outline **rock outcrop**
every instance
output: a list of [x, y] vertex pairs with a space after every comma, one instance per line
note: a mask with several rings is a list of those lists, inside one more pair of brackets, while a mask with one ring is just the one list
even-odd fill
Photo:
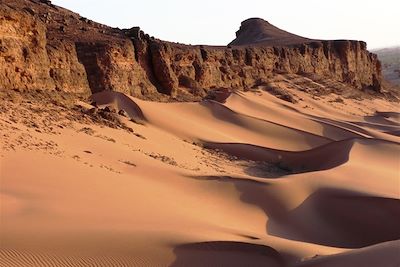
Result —
[[46, 45], [47, 41], [46, 36], [46, 25], [33, 17], [34, 10], [30, 9], [26, 9], [19, 11], [7, 7], [2, 4], [0, 8], [0, 86], [4, 88], [30, 88], [35, 89], [44, 88], [55, 89], [55, 82], [50, 76], [51, 63], [47, 52]]
[[236, 39], [232, 41], [229, 45], [233, 46], [244, 45], [253, 45], [272, 46], [277, 45], [277, 46], [297, 44], [305, 43], [313, 41], [313, 40], [296, 35], [288, 32], [276, 27], [268, 22], [262, 19], [258, 18], [252, 18], [242, 22], [239, 31], [236, 32]]
[[161, 94], [179, 97], [183, 96], [196, 98], [205, 96], [209, 91], [223, 88], [232, 89], [249, 89], [267, 82], [275, 73], [314, 74], [327, 77], [348, 84], [356, 89], [371, 88], [377, 91], [381, 91], [381, 67], [376, 55], [369, 53], [364, 42], [343, 40], [331, 41], [312, 40], [285, 32], [260, 19], [251, 19], [243, 22], [236, 39], [228, 47], [194, 46], [184, 45], [162, 41], [146, 35], [137, 27], [127, 30], [116, 29], [91, 21], [65, 9], [53, 5], [48, 1], [4, 0], [0, 5], [0, 87], [7, 89], [55, 89], [76, 92], [90, 93], [106, 90], [114, 90], [136, 96], [149, 98]]

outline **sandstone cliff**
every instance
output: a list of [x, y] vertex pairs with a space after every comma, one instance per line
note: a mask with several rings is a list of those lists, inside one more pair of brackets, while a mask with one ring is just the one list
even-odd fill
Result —
[[87, 93], [112, 90], [149, 98], [161, 94], [174, 96], [203, 97], [210, 90], [222, 88], [235, 89], [248, 89], [265, 83], [276, 73], [292, 73], [302, 75], [313, 74], [331, 78], [339, 82], [343, 82], [356, 89], [370, 88], [376, 91], [381, 91], [381, 67], [376, 55], [369, 53], [364, 42], [343, 40], [331, 41], [311, 40], [285, 32], [260, 19], [251, 19], [243, 22], [241, 29], [237, 32], [237, 38], [228, 47], [194, 46], [165, 42], [146, 35], [138, 27], [127, 30], [114, 29], [91, 21], [65, 9], [52, 5], [49, 1], [31, 0], [5, 0], [0, 3], [0, 87], [7, 89], [53, 89]]

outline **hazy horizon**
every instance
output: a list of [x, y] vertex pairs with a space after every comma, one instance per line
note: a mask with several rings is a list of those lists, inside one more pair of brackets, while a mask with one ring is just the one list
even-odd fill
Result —
[[147, 1], [133, 2], [125, 0], [104, 1], [86, 0], [52, 0], [54, 4], [67, 8], [93, 20], [113, 27], [128, 28], [135, 26], [139, 26], [147, 33], [163, 40], [192, 44], [226, 45], [235, 38], [235, 33], [239, 28], [241, 21], [251, 17], [259, 17], [282, 29], [305, 37], [317, 39], [350, 39], [367, 41], [369, 50], [400, 45], [400, 35], [397, 31], [400, 27], [400, 21], [397, 16], [400, 5], [396, 0], [383, 0], [378, 2], [374, 0], [369, 0], [361, 2], [340, 0], [328, 6], [326, 2], [313, 0], [299, 2], [287, 0], [272, 2], [256, 0], [247, 0], [244, 5], [234, 4], [230, 1], [218, 1], [205, 0], [191, 4], [177, 0], [159, 2], [155, 1], [151, 2]]

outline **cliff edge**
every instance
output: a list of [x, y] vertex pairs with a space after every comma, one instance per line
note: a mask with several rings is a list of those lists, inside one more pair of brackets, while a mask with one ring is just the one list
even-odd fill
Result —
[[235, 40], [228, 47], [193, 46], [161, 41], [144, 33], [137, 27], [125, 30], [116, 29], [94, 22], [68, 10], [52, 5], [50, 1], [36, 0], [4, 0], [0, 5], [0, 87], [4, 89], [52, 89], [73, 92], [93, 93], [106, 90], [112, 90], [150, 99], [156, 99], [158, 95], [184, 96], [188, 99], [203, 97], [213, 90], [222, 88], [244, 90], [253, 88], [264, 83], [276, 74], [320, 75], [348, 85], [356, 90], [368, 88], [380, 93], [382, 84], [381, 65], [376, 56], [367, 50], [366, 43], [359, 41], [340, 40], [330, 41], [312, 40], [289, 33], [275, 27], [262, 19], [250, 19], [243, 22]]

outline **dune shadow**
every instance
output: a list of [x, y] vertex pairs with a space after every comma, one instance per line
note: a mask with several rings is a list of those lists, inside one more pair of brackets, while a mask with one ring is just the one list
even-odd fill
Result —
[[235, 183], [238, 190], [242, 193], [241, 198], [244, 202], [258, 206], [264, 211], [268, 218], [266, 229], [268, 234], [286, 239], [328, 246], [347, 248], [359, 248], [393, 240], [400, 239], [400, 229], [398, 226], [400, 215], [400, 200], [387, 198], [362, 195], [355, 192], [341, 190], [321, 189], [311, 195], [299, 206], [293, 210], [287, 210], [282, 203], [271, 201], [271, 196], [269, 196], [263, 191], [251, 189], [249, 187], [239, 183]]
[[299, 110], [295, 109], [293, 110], [315, 122], [319, 123], [323, 128], [323, 136], [327, 137], [331, 137], [335, 136], [339, 133], [343, 138], [338, 139], [336, 138], [333, 139], [340, 140], [351, 138], [362, 138], [366, 136], [370, 136], [370, 132], [361, 127], [368, 127], [383, 132], [388, 131], [388, 129], [392, 129], [400, 126], [400, 118], [400, 113], [394, 112], [381, 112], [377, 111], [374, 115], [370, 116], [363, 116], [364, 121], [346, 121], [336, 120], [305, 113]]
[[293, 210], [287, 210], [286, 206], [272, 194], [265, 189], [267, 185], [263, 187], [246, 184], [238, 182], [233, 182], [241, 194], [240, 199], [246, 203], [255, 205], [262, 209], [268, 218], [266, 226], [266, 232], [271, 235], [291, 240], [343, 248], [359, 248], [389, 241], [400, 239], [400, 227], [398, 227], [400, 218], [400, 200], [375, 196], [371, 196], [352, 191], [333, 189], [320, 189], [308, 197], [303, 203]]
[[241, 127], [246, 128], [252, 127], [251, 124], [257, 125], [256, 129], [257, 128], [263, 128], [268, 129], [268, 127], [273, 127], [282, 129], [282, 130], [303, 135], [304, 141], [311, 146], [315, 146], [315, 142], [320, 145], [326, 144], [334, 140], [330, 139], [330, 138], [305, 131], [275, 122], [255, 117], [234, 111], [228, 107], [218, 102], [209, 100], [199, 103], [208, 109], [216, 119], [227, 122], [230, 122]]
[[395, 136], [400, 137], [400, 130], [396, 131], [386, 132], [384, 133]]
[[237, 143], [223, 143], [203, 142], [203, 146], [208, 149], [218, 149], [229, 155], [241, 160], [246, 160], [256, 162], [244, 170], [248, 174], [255, 177], [276, 178], [280, 177], [284, 175], [326, 170], [334, 168], [346, 163], [349, 159], [349, 155], [355, 139], [349, 139], [341, 141], [335, 141], [326, 145], [320, 146], [310, 150], [296, 152], [273, 149], [249, 144]]
[[[332, 189], [320, 189], [307, 198], [300, 206], [295, 209], [288, 212], [284, 217], [277, 220], [273, 218], [267, 222], [267, 231], [269, 234], [293, 240], [329, 246], [348, 248], [359, 248], [376, 244], [383, 242], [400, 239], [400, 200], [375, 196], [366, 195], [351, 191]], [[282, 228], [281, 224], [283, 219], [291, 230]]]
[[398, 119], [400, 113], [390, 112], [376, 112], [376, 114], [371, 116], [364, 116], [363, 119], [365, 121], [343, 121], [320, 117], [314, 115], [306, 114], [312, 120], [316, 122], [320, 123], [323, 128], [323, 136], [331, 136], [335, 134], [338, 130], [342, 131], [343, 135], [342, 139], [349, 138], [363, 138], [366, 136], [371, 136], [371, 132], [366, 129], [372, 129], [382, 133], [398, 131], [399, 126], [400, 128], [400, 123], [390, 120], [391, 118]]
[[258, 266], [281, 267], [285, 266], [283, 257], [274, 249], [268, 246], [243, 242], [223, 241], [211, 241], [207, 242], [202, 242], [179, 245], [174, 248], [174, 253], [176, 257], [175, 261], [169, 267], [185, 267], [189, 266], [194, 267], [236, 267], [251, 266], [256, 267]]
[[387, 132], [399, 130], [399, 126], [387, 125], [379, 124], [375, 123], [363, 122], [351, 122], [351, 123], [361, 127], [363, 127], [375, 130], [381, 132]]
[[241, 178], [210, 176], [194, 178], [202, 180], [214, 180], [233, 183], [240, 194], [240, 201], [259, 207], [266, 214], [266, 234], [286, 239], [334, 247], [347, 248], [360, 248], [384, 242], [400, 239], [400, 227], [398, 227], [400, 218], [400, 200], [364, 194], [354, 191], [324, 188], [318, 190], [305, 199], [299, 206], [292, 210], [288, 209], [283, 199], [273, 189], [272, 184]]
[[312, 117], [312, 121], [320, 124], [322, 128], [322, 136], [336, 136], [335, 140], [343, 140], [351, 138], [365, 138], [365, 135], [369, 135], [369, 132], [362, 128], [356, 123], [347, 121], [343, 121], [335, 120], [327, 118], [323, 118], [311, 115], [307, 115]]
[[246, 127], [246, 124], [241, 117], [240, 114], [234, 111], [222, 104], [216, 101], [210, 100], [205, 100], [205, 101], [198, 103], [202, 106], [208, 109], [216, 119], [232, 123], [242, 127]]
[[[373, 124], [377, 124], [393, 126], [400, 126], [400, 124], [398, 121], [400, 121], [400, 113], [394, 112], [376, 112], [374, 115], [370, 116], [365, 116], [364, 119], [365, 121], [370, 123]], [[395, 121], [393, 121], [389, 119], [392, 119], [397, 120]]]
[[189, 178], [204, 181], [212, 181], [227, 182], [231, 182], [236, 183], [236, 182], [249, 184], [260, 185], [269, 185], [269, 183], [267, 182], [260, 182], [260, 181], [243, 178], [234, 177], [230, 176], [215, 176], [209, 175], [211, 176], [204, 175], [206, 176], [186, 176]]
[[261, 178], [276, 179], [293, 173], [292, 171], [279, 165], [280, 164], [273, 164], [266, 162], [251, 162], [247, 163], [243, 170], [245, 174], [246, 174], [253, 177]]

